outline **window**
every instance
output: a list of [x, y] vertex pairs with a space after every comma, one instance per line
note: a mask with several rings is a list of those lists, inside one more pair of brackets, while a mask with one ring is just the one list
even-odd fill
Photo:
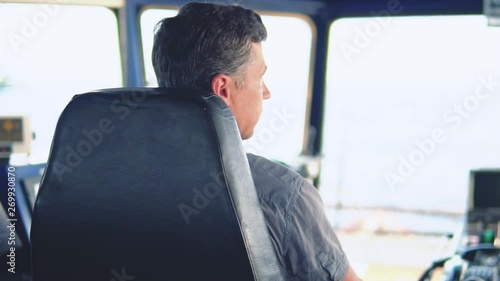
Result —
[[[310, 66], [310, 61], [313, 38], [313, 31], [310, 24], [302, 18], [291, 16], [266, 15], [261, 17], [268, 31], [268, 39], [263, 44], [264, 53], [268, 67], [265, 77], [265, 81], [271, 92], [271, 99], [264, 102], [264, 111], [251, 139], [244, 142], [247, 151], [274, 159], [289, 162], [297, 161], [297, 157], [302, 150], [309, 90]], [[171, 17], [176, 15], [176, 10], [160, 9], [148, 9], [141, 14], [141, 29], [143, 41], [144, 58], [146, 77], [146, 85], [157, 86], [151, 61], [151, 54], [153, 38], [153, 32], [155, 24], [165, 17]]]
[[[437, 16], [432, 17], [362, 18], [340, 19], [331, 26], [328, 66], [323, 147], [324, 158], [321, 182], [321, 191], [327, 206], [340, 203], [344, 206], [385, 207], [442, 212], [464, 213], [469, 182], [468, 178], [470, 169], [500, 168], [500, 110], [500, 28], [488, 27], [484, 16]], [[431, 228], [440, 228], [434, 223]]]
[[[0, 41], [0, 115], [29, 116], [32, 131], [37, 135], [32, 145], [32, 153], [28, 160], [31, 163], [46, 163], [56, 123], [60, 114], [73, 95], [96, 89], [122, 86], [122, 78], [117, 21], [116, 17], [109, 9], [98, 7], [53, 5], [49, 4], [0, 4], [0, 33], [4, 35]], [[19, 156], [12, 159], [14, 161], [25, 162], [25, 157]]]
[[143, 57], [144, 61], [145, 69], [145, 84], [148, 86], [157, 87], [158, 85], [153, 67], [151, 58], [154, 39], [154, 29], [157, 23], [162, 19], [168, 17], [173, 17], [177, 14], [177, 10], [169, 9], [146, 9], [141, 15], [140, 20], [142, 40]]

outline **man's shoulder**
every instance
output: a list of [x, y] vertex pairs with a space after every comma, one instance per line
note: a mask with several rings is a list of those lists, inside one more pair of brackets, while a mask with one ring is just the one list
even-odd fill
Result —
[[257, 192], [261, 200], [263, 200], [276, 203], [280, 205], [285, 205], [289, 204], [291, 199], [297, 196], [302, 186], [304, 179], [296, 172], [282, 164], [268, 159], [264, 157], [248, 153], [247, 155], [252, 175]]
[[296, 172], [290, 168], [278, 162], [270, 160], [264, 157], [248, 153], [247, 155], [251, 171], [253, 176], [257, 176], [258, 179], [263, 179], [275, 182], [276, 181], [280, 181], [285, 184], [289, 184], [295, 181], [303, 178]]

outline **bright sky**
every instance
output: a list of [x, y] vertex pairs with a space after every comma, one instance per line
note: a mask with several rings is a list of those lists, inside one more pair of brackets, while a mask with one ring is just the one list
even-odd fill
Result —
[[[335, 22], [331, 33], [325, 126], [324, 147], [325, 158], [321, 189], [327, 204], [335, 204], [337, 197], [347, 206], [365, 205], [462, 212], [465, 208], [469, 169], [500, 168], [500, 129], [498, 121], [500, 117], [500, 83], [494, 89], [494, 93], [476, 106], [473, 102], [475, 90], [481, 84], [481, 80], [493, 76], [494, 81], [500, 82], [500, 28], [488, 27], [484, 16], [443, 16], [439, 17], [412, 17], [392, 18], [387, 25], [377, 29], [377, 19], [346, 19]], [[447, 138], [433, 149], [429, 143], [429, 156], [425, 155], [422, 162], [418, 157], [420, 148], [416, 143], [431, 137], [435, 129], [440, 129]], [[405, 159], [409, 161], [411, 155], [417, 160], [411, 175], [405, 175], [392, 186], [386, 179], [388, 172], [400, 176], [398, 169]], [[454, 104], [459, 104], [470, 102], [468, 117], [461, 117], [454, 109]], [[367, 27], [372, 28], [367, 40], [361, 39]]]

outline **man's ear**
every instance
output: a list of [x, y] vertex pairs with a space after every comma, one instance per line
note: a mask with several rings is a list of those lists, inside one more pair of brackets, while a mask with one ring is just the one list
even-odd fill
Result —
[[212, 80], [212, 92], [217, 95], [229, 106], [231, 103], [231, 87], [232, 79], [228, 75], [222, 74], [217, 74]]

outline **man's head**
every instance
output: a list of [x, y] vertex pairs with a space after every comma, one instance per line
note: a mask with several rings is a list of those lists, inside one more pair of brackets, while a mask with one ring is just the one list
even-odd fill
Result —
[[176, 17], [164, 19], [158, 23], [155, 33], [152, 58], [155, 71], [160, 87], [177, 87], [196, 88], [212, 92], [220, 96], [234, 113], [243, 140], [250, 137], [262, 111], [262, 99], [270, 98], [270, 93], [262, 79], [263, 74], [267, 68], [263, 56], [261, 42], [267, 38], [267, 32], [259, 15], [252, 11], [238, 6], [230, 6], [196, 3], [190, 3], [183, 6]]

